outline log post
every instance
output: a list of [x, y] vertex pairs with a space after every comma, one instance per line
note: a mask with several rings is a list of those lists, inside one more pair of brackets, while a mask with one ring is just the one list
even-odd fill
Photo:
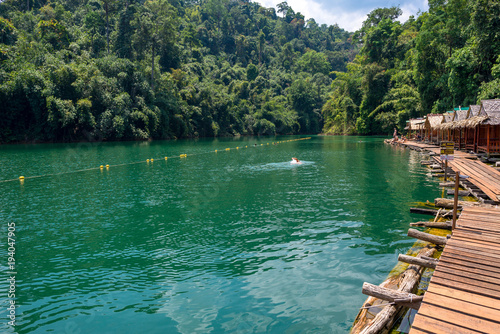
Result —
[[[387, 306], [374, 317], [367, 325], [364, 323], [357, 323], [352, 329], [351, 334], [378, 334], [388, 332], [396, 320], [398, 312], [402, 310], [402, 306], [396, 305]], [[399, 292], [409, 293], [413, 291], [416, 287], [425, 268], [415, 265], [411, 265], [408, 271], [407, 269], [403, 275], [403, 279], [399, 284]], [[435, 253], [435, 248], [427, 249], [429, 248], [424, 248], [419, 253], [418, 257], [425, 256], [431, 256]]]
[[421, 266], [434, 269], [436, 268], [438, 262], [439, 261], [435, 259], [429, 260], [428, 258], [424, 259], [425, 258], [419, 258], [407, 255], [399, 254], [398, 259], [398, 261]]
[[445, 160], [444, 175], [444, 182], [447, 182], [447, 176], [448, 164], [448, 160]]
[[402, 306], [418, 309], [423, 298], [423, 296], [419, 296], [411, 293], [407, 293], [391, 289], [381, 287], [365, 282], [362, 289], [362, 293], [366, 295], [371, 296], [384, 300], [395, 303]]
[[460, 171], [456, 171], [455, 180], [455, 188], [454, 199], [453, 212], [452, 229], [453, 231], [456, 227], [457, 212], [458, 206], [458, 197], [459, 183]]
[[455, 199], [457, 202], [458, 208], [456, 209], [460, 209], [465, 206], [477, 206], [481, 204], [478, 202], [462, 201], [458, 201], [458, 193], [460, 192], [457, 192], [457, 197], [456, 199], [436, 198], [434, 201], [435, 206], [440, 207], [442, 207], [448, 209], [453, 209], [455, 205]]
[[416, 238], [420, 240], [426, 241], [436, 245], [445, 245], [447, 241], [447, 239], [446, 238], [430, 234], [418, 231], [418, 230], [409, 228], [407, 236], [411, 237]]
[[417, 222], [415, 223], [410, 223], [410, 226], [419, 227], [425, 227], [434, 228], [451, 230], [452, 226], [453, 225], [449, 222], [435, 222], [437, 223], [429, 222]]

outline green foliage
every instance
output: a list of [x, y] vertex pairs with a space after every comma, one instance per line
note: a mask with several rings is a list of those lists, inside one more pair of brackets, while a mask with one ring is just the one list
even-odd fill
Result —
[[428, 13], [422, 13], [417, 19], [411, 18], [404, 25], [394, 20], [402, 13], [397, 7], [377, 9], [370, 13], [362, 28], [352, 37], [363, 45], [354, 62], [347, 65], [347, 73], [333, 72], [335, 79], [332, 85], [335, 90], [321, 110], [325, 120], [323, 131], [327, 133], [347, 133], [372, 134], [391, 133], [395, 125], [401, 132], [409, 118], [421, 117], [428, 113], [441, 113], [459, 105], [468, 105], [478, 103], [483, 99], [500, 97], [500, 70], [499, 64], [500, 44], [500, 2], [487, 0], [430, 0]]
[[3, 0], [0, 9], [0, 142], [23, 141], [134, 140], [207, 136], [319, 133], [323, 125], [320, 111], [331, 91], [331, 69], [345, 71], [347, 62], [357, 53], [350, 41], [351, 34], [335, 26], [318, 25], [312, 19], [305, 22], [303, 14], [294, 11], [285, 1], [278, 6], [278, 17], [274, 8], [264, 8], [256, 3], [244, 1], [212, 0], [201, 2], [188, 2], [164, 0], [128, 1], [105, 0], [29, 1]]

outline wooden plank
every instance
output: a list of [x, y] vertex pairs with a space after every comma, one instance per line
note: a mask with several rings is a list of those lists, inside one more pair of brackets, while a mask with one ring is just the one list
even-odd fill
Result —
[[439, 284], [434, 284], [429, 286], [428, 291], [437, 294], [477, 304], [481, 305], [498, 310], [500, 313], [500, 298], [495, 298], [487, 297], [473, 293], [468, 292], [455, 289], [438, 285]]
[[[454, 232], [458, 233], [458, 234], [462, 233], [466, 234], [471, 237], [475, 235], [475, 236], [479, 235], [486, 236], [498, 239], [500, 239], [500, 231], [497, 230], [495, 225], [490, 223], [485, 223], [473, 224], [460, 222]], [[484, 229], [490, 229], [489, 231], [485, 231]], [[461, 227], [459, 226], [463, 226], [463, 230]]]
[[492, 333], [497, 333], [499, 328], [499, 323], [476, 317], [458, 312], [448, 309], [429, 304], [424, 301], [419, 311], [419, 314], [430, 317], [438, 318], [443, 319], [452, 319], [454, 324], [464, 327], [470, 330], [476, 330], [481, 332]]
[[472, 169], [474, 173], [483, 175], [488, 177], [491, 179], [496, 180], [500, 180], [500, 173], [493, 168], [487, 165], [480, 161], [476, 160], [456, 159], [455, 163], [462, 166], [466, 166]]
[[[500, 251], [500, 245], [497, 245], [492, 242], [488, 241], [483, 241], [479, 238], [482, 236], [469, 237], [465, 237], [460, 235], [458, 235], [452, 238], [457, 242], [462, 242], [468, 244], [477, 245], [478, 248], [487, 249], [492, 250], [490, 251], [495, 252]], [[488, 236], [484, 236], [485, 238]]]
[[457, 223], [457, 227], [467, 228], [469, 231], [467, 232], [472, 232], [469, 230], [476, 230], [477, 234], [481, 233], [485, 233], [485, 232], [490, 234], [493, 236], [498, 237], [500, 234], [496, 225], [496, 224], [489, 223], [475, 222], [466, 221], [466, 222], [461, 221]]
[[488, 226], [487, 224], [482, 224], [478, 225], [474, 224], [465, 224], [459, 223], [458, 222], [457, 227], [470, 230], [477, 230], [477, 232], [488, 233], [494, 236], [500, 234], [500, 232], [497, 231], [495, 227]]
[[493, 247], [495, 246], [494, 242], [496, 242], [493, 240], [500, 240], [497, 238], [486, 235], [472, 235], [458, 234], [455, 230], [454, 235], [455, 233], [454, 240], [458, 241], [463, 240], [472, 241], [480, 245], [484, 246], [488, 246], [493, 245]]
[[488, 264], [482, 264], [475, 262], [467, 261], [460, 258], [449, 257], [448, 255], [441, 255], [439, 263], [449, 263], [453, 265], [465, 267], [464, 268], [476, 269], [480, 269], [489, 271], [492, 273], [496, 273], [500, 278], [500, 267], [498, 266], [492, 266]]
[[491, 322], [496, 323], [497, 328], [500, 328], [500, 310], [487, 307], [477, 304], [466, 301], [461, 300], [442, 295], [436, 294], [432, 292], [426, 292], [423, 302], [425, 304], [432, 304], [439, 307], [445, 307], [474, 317], [486, 319]]
[[476, 294], [488, 297], [495, 298], [500, 298], [500, 291], [493, 290], [488, 287], [475, 285], [472, 285], [467, 282], [462, 282], [454, 280], [452, 276], [444, 274], [438, 274], [432, 276], [431, 280], [431, 284], [434, 284], [448, 287], [459, 290]]
[[486, 219], [492, 218], [498, 215], [498, 213], [494, 212], [486, 212], [484, 211], [480, 212], [472, 210], [476, 207], [472, 206], [466, 206], [463, 211], [464, 211], [464, 218], [468, 216], [478, 217]]
[[471, 262], [482, 263], [490, 265], [496, 267], [500, 267], [500, 259], [469, 252], [455, 249], [452, 249], [452, 247], [446, 247], [445, 252], [443, 252], [443, 255], [462, 259]]
[[492, 231], [496, 231], [498, 232], [500, 228], [499, 223], [493, 219], [489, 219], [479, 218], [480, 217], [475, 218], [461, 217], [462, 218], [460, 223], [464, 225], [468, 225], [473, 227], [480, 226], [488, 226]]
[[[458, 276], [454, 274], [443, 271], [438, 271], [436, 270], [433, 274], [431, 281], [436, 277], [456, 282], [452, 284], [460, 283], [469, 285], [465, 287], [461, 285], [462, 287], [461, 289], [465, 291], [474, 292], [489, 296], [500, 296], [500, 287], [496, 284], [480, 281], [474, 278], [466, 277], [462, 276]], [[448, 283], [444, 285], [450, 286]]]
[[494, 219], [498, 217], [498, 214], [492, 213], [483, 213], [483, 214], [469, 210], [466, 210], [473, 207], [474, 206], [472, 206], [467, 206], [463, 208], [461, 218], [465, 220], [483, 221], [488, 221], [494, 223], [499, 221]]
[[475, 269], [462, 267], [458, 266], [458, 267], [450, 263], [440, 263], [439, 268], [435, 270], [437, 271], [455, 275], [458, 278], [467, 277], [465, 278], [476, 279], [478, 282], [481, 281], [488, 283], [500, 284], [500, 278], [495, 276], [494, 273], [489, 272], [479, 269]]
[[461, 159], [457, 159], [454, 163], [463, 168], [469, 170], [470, 173], [478, 177], [485, 179], [485, 181], [492, 180], [496, 181], [500, 181], [500, 174], [494, 169], [490, 167], [479, 161]]
[[459, 334], [469, 334], [482, 333], [472, 329], [459, 326], [430, 317], [419, 314], [417, 314], [414, 319], [411, 330], [410, 330], [409, 334], [419, 334], [423, 333], [427, 334], [431, 333], [442, 334], [448, 334], [452, 333]]
[[476, 208], [472, 207], [471, 208], [467, 208], [467, 211], [473, 211], [479, 213], [483, 213], [487, 214], [488, 213], [495, 214], [500, 212], [500, 208], [492, 206], [488, 207], [480, 207]]
[[481, 257], [474, 258], [462, 253], [456, 253], [448, 252], [442, 254], [439, 262], [451, 262], [462, 265], [472, 267], [487, 269], [491, 270], [493, 272], [500, 272], [500, 261], [495, 261], [493, 262], [488, 260]]
[[500, 256], [499, 251], [485, 247], [481, 245], [463, 241], [458, 242], [458, 241], [452, 238], [448, 241], [447, 245], [455, 248], [462, 249], [466, 249], [470, 251], [471, 252], [478, 252], [481, 254], [485, 254], [491, 257], [500, 258]]

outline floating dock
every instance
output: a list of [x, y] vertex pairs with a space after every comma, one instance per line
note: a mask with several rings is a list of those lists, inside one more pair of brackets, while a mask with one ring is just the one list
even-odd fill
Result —
[[500, 208], [476, 208], [468, 207], [463, 209], [460, 217], [457, 221], [457, 225], [446, 245], [431, 279], [428, 289], [412, 325], [409, 334], [432, 333], [500, 333]]
[[[428, 288], [422, 297], [411, 294], [414, 291], [406, 291], [410, 301], [409, 307], [418, 310], [408, 334], [434, 333], [500, 333], [500, 207], [500, 171], [477, 160], [477, 156], [465, 152], [455, 151], [454, 160], [448, 161], [448, 171], [460, 172], [460, 185], [480, 201], [475, 205], [464, 205], [451, 235], [447, 238], [433, 236], [410, 228], [408, 235], [444, 247], [438, 262], [426, 256], [411, 257], [400, 255], [398, 260], [434, 269]], [[396, 296], [399, 291], [391, 290], [365, 283], [363, 287], [363, 293], [390, 302], [385, 308], [404, 307], [409, 301]], [[353, 327], [353, 333], [388, 333], [394, 320], [388, 320], [378, 315], [371, 321], [367, 321], [363, 328]], [[426, 163], [430, 165], [434, 159], [435, 164], [441, 164], [439, 146], [409, 141], [404, 143], [389, 143], [429, 153], [434, 158]], [[411, 225], [425, 226], [436, 225], [441, 209], [437, 213], [434, 222], [423, 222]], [[445, 222], [441, 228], [451, 228], [451, 222]], [[455, 211], [458, 205], [455, 197]]]

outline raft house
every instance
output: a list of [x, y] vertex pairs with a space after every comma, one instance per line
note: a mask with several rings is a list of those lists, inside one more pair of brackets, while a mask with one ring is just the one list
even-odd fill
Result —
[[[425, 207], [409, 208], [412, 213], [432, 215], [432, 219], [409, 224], [408, 236], [418, 240], [409, 252], [398, 256], [398, 266], [400, 270], [379, 285], [364, 282], [361, 292], [369, 296], [361, 307], [350, 333], [408, 333], [412, 334], [429, 333], [500, 333], [500, 159], [492, 165], [485, 158], [490, 158], [500, 151], [500, 100], [485, 100], [479, 105], [455, 108], [452, 112], [428, 115], [423, 119], [413, 119], [408, 122], [408, 140], [404, 142], [391, 140], [385, 142], [421, 152], [423, 157], [421, 164], [429, 167], [431, 176], [445, 177], [438, 185], [443, 188], [443, 197], [434, 199], [433, 203], [425, 202]], [[453, 158], [441, 151], [454, 146]], [[441, 145], [440, 141], [446, 142], [447, 148]]]
[[449, 111], [442, 114], [428, 114], [422, 119], [410, 119], [406, 128], [408, 132], [408, 138], [416, 140], [419, 134], [424, 143], [433, 144], [437, 145], [442, 141], [453, 141], [457, 150], [467, 150], [477, 154], [496, 155], [500, 155], [500, 99], [484, 100], [478, 105], [472, 105], [466, 108], [462, 107], [457, 108], [453, 111]]

